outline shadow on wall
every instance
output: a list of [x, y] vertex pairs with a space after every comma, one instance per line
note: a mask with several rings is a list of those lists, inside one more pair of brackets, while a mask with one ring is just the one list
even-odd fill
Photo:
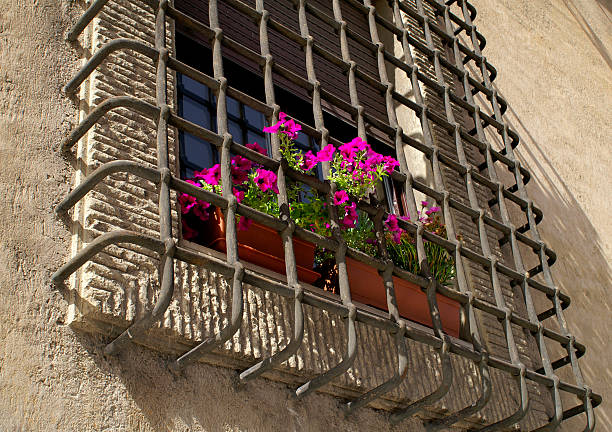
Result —
[[[521, 141], [514, 153], [533, 176], [526, 187], [529, 197], [543, 211], [544, 217], [538, 227], [541, 237], [551, 249], [557, 253], [557, 261], [551, 268], [553, 278], [557, 286], [571, 297], [571, 304], [564, 312], [570, 332], [588, 348], [586, 354], [579, 362], [587, 385], [604, 396], [603, 405], [595, 410], [599, 425], [603, 430], [612, 425], [610, 403], [606, 398], [612, 388], [612, 365], [606, 359], [612, 358], [612, 353], [609, 347], [609, 328], [612, 315], [609, 295], [606, 290], [612, 287], [612, 269], [606, 257], [601, 238], [560, 174], [547, 156], [546, 152], [530, 132], [512, 107], [508, 106], [505, 119], [509, 127], [519, 133]], [[567, 354], [559, 345], [551, 343], [547, 345], [551, 361]], [[581, 430], [584, 425], [584, 416], [578, 416], [568, 422], [566, 430]], [[561, 379], [575, 382], [570, 366], [566, 366], [556, 371]], [[551, 329], [558, 329], [554, 316], [543, 323]], [[564, 410], [580, 402], [576, 400], [564, 400]], [[536, 263], [533, 255], [525, 260], [527, 269]], [[552, 304], [542, 297], [547, 306], [538, 308], [539, 312]], [[503, 97], [502, 93], [497, 89], [499, 95]]]
[[[562, 0], [571, 14], [600, 54], [611, 70], [612, 68], [612, 57], [602, 41], [597, 35], [596, 33], [572, 0]], [[612, 23], [610, 16], [612, 12], [612, 0], [596, 0], [604, 13]]]

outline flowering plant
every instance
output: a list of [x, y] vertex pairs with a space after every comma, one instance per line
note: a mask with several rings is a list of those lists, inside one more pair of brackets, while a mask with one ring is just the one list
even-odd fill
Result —
[[[277, 123], [262, 130], [271, 134], [277, 134], [280, 141], [280, 152], [290, 168], [304, 174], [313, 174], [319, 163], [328, 162], [327, 178], [336, 184], [337, 188], [329, 203], [321, 193], [298, 182], [287, 179], [287, 188], [290, 216], [298, 226], [324, 236], [331, 235], [329, 204], [337, 207], [340, 226], [349, 246], [359, 249], [373, 256], [378, 255], [372, 222], [367, 216], [360, 217], [357, 210], [357, 200], [363, 198], [385, 177], [391, 174], [399, 164], [394, 158], [382, 155], [374, 151], [369, 144], [358, 137], [336, 148], [330, 143], [315, 154], [311, 150], [304, 153], [295, 147], [295, 140], [302, 127], [281, 112]], [[231, 160], [232, 190], [238, 201], [257, 210], [278, 217], [280, 213], [277, 200], [278, 191], [276, 174], [237, 154]], [[389, 215], [385, 223], [388, 251], [395, 264], [406, 270], [417, 273], [419, 269], [414, 239], [399, 226], [396, 215]], [[212, 208], [209, 203], [183, 193], [179, 198], [182, 213], [183, 235], [184, 239], [195, 239], [199, 234], [195, 227], [199, 222], [208, 220]], [[454, 262], [444, 249], [435, 244], [427, 242], [425, 248], [433, 272], [441, 283], [447, 283], [454, 275]], [[221, 194], [220, 164], [195, 172], [189, 183], [215, 193]], [[446, 232], [438, 214], [440, 209], [423, 202], [418, 217], [427, 230], [443, 236]], [[252, 221], [239, 215], [238, 230], [247, 230]], [[256, 143], [250, 143], [247, 147], [266, 156], [266, 150]], [[319, 264], [331, 255], [324, 251], [319, 251], [316, 258]]]
[[[410, 221], [410, 217], [390, 214], [384, 222], [386, 241], [386, 250], [393, 263], [403, 269], [418, 274], [420, 269], [416, 246], [416, 239], [399, 226], [398, 219]], [[437, 281], [443, 285], [450, 285], [456, 273], [454, 260], [443, 246], [424, 240], [424, 247], [431, 273]], [[372, 256], [379, 257], [380, 253], [377, 243], [373, 222], [367, 216], [362, 215], [355, 229], [350, 231], [346, 237], [348, 245]], [[423, 225], [425, 230], [433, 233], [442, 237], [446, 237], [446, 228], [440, 217], [440, 208], [429, 204], [427, 201], [421, 201], [421, 209], [417, 211], [417, 218]]]

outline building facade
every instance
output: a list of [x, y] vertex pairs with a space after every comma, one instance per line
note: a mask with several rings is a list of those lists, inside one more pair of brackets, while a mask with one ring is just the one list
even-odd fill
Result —
[[[602, 431], [611, 424], [606, 404], [593, 410], [610, 386], [605, 326], [609, 321], [610, 249], [608, 152], [610, 102], [609, 10], [605, 3], [553, 2], [549, 4], [417, 1], [161, 2], [111, 0], [84, 5], [59, 4], [11, 5], [5, 22], [4, 139], [3, 185], [8, 202], [2, 213], [6, 268], [1, 281], [5, 296], [2, 397], [7, 430], [356, 430], [540, 430], [593, 428], [595, 412]], [[437, 290], [463, 303], [461, 337], [448, 337], [433, 313], [433, 329], [352, 302], [344, 289], [338, 297], [297, 281], [288, 253], [287, 278], [238, 263], [228, 234], [228, 256], [183, 240], [176, 192], [191, 192], [181, 180], [217, 147], [222, 160], [256, 137], [258, 122], [271, 124], [281, 108], [301, 122], [310, 147], [341, 142], [357, 135], [386, 147], [403, 164], [392, 184], [412, 214], [418, 199], [435, 200], [443, 209], [446, 223], [462, 240], [445, 243], [459, 264], [455, 286], [447, 288], [408, 275], [431, 294]], [[293, 175], [275, 161], [274, 141], [266, 163], [283, 177]], [[286, 235], [323, 242], [298, 229]], [[267, 220], [279, 231], [285, 222]], [[566, 82], [567, 69], [576, 70]]]

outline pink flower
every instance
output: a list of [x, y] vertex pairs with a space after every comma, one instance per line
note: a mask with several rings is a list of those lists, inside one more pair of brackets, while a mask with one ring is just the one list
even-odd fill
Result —
[[421, 205], [424, 207], [427, 207], [429, 205], [428, 201], [421, 201]]
[[401, 242], [401, 237], [402, 233], [401, 231], [397, 231], [392, 234], [392, 238], [393, 240], [396, 244], [400, 244]]
[[354, 159], [355, 155], [360, 152], [366, 150], [372, 150], [368, 143], [364, 141], [359, 137], [357, 137], [350, 141], [351, 142], [346, 143], [339, 147], [341, 154], [345, 159], [350, 160]]
[[386, 229], [392, 232], [396, 232], [401, 230], [401, 229], [398, 224], [397, 217], [397, 216], [393, 214], [389, 214], [386, 220], [385, 221], [385, 225]]
[[428, 216], [432, 214], [440, 211], [441, 210], [440, 207], [436, 206], [434, 206], [425, 212]]
[[[261, 147], [257, 142], [252, 142], [254, 143], [250, 143], [246, 144], [246, 147], [259, 153], [263, 155], [267, 156], [267, 150]], [[265, 127], [264, 130], [265, 132]]]
[[356, 226], [356, 222], [358, 218], [358, 215], [356, 209], [356, 203], [354, 202], [345, 207], [345, 214], [344, 218], [340, 221], [345, 228], [353, 228]]
[[284, 123], [284, 128], [285, 129], [280, 132], [287, 135], [292, 139], [296, 139], [298, 135], [298, 132], [302, 129], [301, 125], [295, 123], [293, 119], [291, 119]]
[[318, 161], [322, 162], [327, 161], [331, 161], [333, 158], [333, 154], [335, 151], [335, 147], [331, 144], [327, 144], [324, 148], [317, 153], [317, 157]]
[[398, 165], [399, 167], [399, 162], [392, 157], [388, 156], [386, 156], [382, 159], [384, 159], [385, 169], [387, 173], [391, 174]]
[[302, 163], [301, 168], [306, 171], [310, 171], [312, 169], [317, 165], [318, 161], [317, 157], [309, 150], [308, 152], [304, 154], [303, 162]]
[[335, 192], [333, 201], [334, 205], [340, 205], [348, 201], [349, 197], [346, 191], [342, 190]]
[[181, 212], [182, 214], [186, 214], [195, 206], [197, 202], [196, 198], [190, 195], [186, 194], [181, 194], [178, 199], [179, 202], [181, 206]]
[[196, 175], [195, 178], [200, 178], [205, 182], [210, 185], [218, 185], [220, 181], [220, 164], [216, 164], [208, 170], [204, 170], [199, 173], [199, 175]]
[[240, 190], [238, 190], [235, 188], [233, 188], [233, 193], [236, 198], [238, 203], [239, 203], [244, 200], [245, 196], [245, 192]]
[[210, 203], [201, 200], [197, 200], [197, 205], [193, 208], [193, 212], [199, 219], [203, 221], [207, 221], [209, 218], [209, 214], [207, 210], [210, 206]]
[[189, 240], [194, 238], [198, 236], [199, 233], [195, 230], [189, 227], [185, 220], [182, 220], [182, 234], [184, 239]]
[[276, 124], [272, 125], [274, 126], [264, 127], [263, 131], [265, 132], [272, 133], [278, 133], [281, 127], [285, 124], [286, 120], [286, 114], [283, 112], [279, 112], [279, 120]]
[[237, 228], [240, 231], [245, 231], [249, 229], [253, 221], [250, 219], [245, 218], [247, 217], [241, 216], [238, 223]]
[[261, 191], [265, 192], [270, 189], [278, 194], [279, 192], [276, 183], [277, 178], [276, 174], [271, 171], [263, 169], [259, 169], [254, 179], [257, 185]]

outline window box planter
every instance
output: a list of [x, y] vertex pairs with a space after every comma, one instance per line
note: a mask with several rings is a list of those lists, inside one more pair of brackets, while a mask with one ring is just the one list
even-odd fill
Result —
[[[346, 264], [352, 300], [387, 311], [387, 298], [383, 280], [376, 269], [359, 261], [346, 257]], [[400, 316], [409, 320], [431, 327], [433, 326], [426, 294], [418, 285], [393, 276], [396, 298]], [[459, 337], [460, 323], [460, 303], [438, 293], [436, 295], [443, 328], [446, 333], [454, 337]]]
[[[253, 222], [248, 230], [237, 230], [238, 250], [240, 259], [268, 269], [281, 274], [286, 274], [283, 243], [280, 234], [269, 227]], [[218, 208], [210, 212], [210, 217], [208, 221], [202, 223], [202, 239], [205, 245], [220, 252], [226, 253], [226, 227], [223, 212]], [[315, 245], [294, 237], [293, 245], [297, 268], [298, 280], [311, 284], [321, 276], [313, 270]]]

